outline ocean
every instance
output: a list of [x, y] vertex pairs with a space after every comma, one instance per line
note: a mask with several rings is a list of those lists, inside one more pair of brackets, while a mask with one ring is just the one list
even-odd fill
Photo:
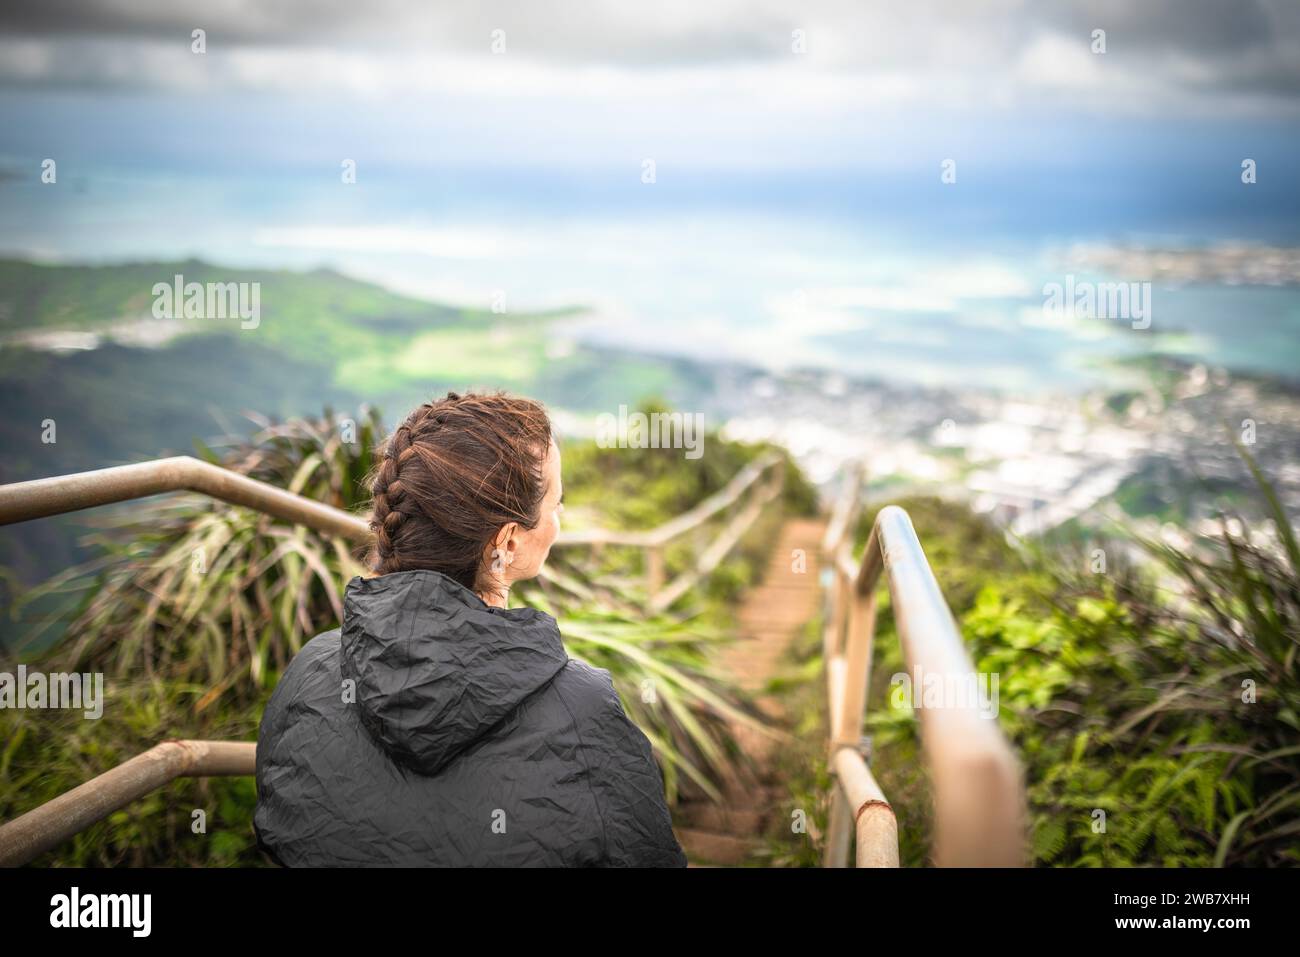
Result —
[[513, 312], [579, 306], [587, 311], [567, 326], [568, 334], [600, 343], [651, 352], [757, 363], [775, 369], [807, 365], [895, 381], [1041, 392], [1121, 385], [1136, 358], [1162, 354], [1267, 376], [1295, 376], [1300, 364], [1300, 288], [1291, 281], [1232, 282], [1192, 275], [1150, 278], [1148, 326], [1122, 316], [1050, 315], [1043, 310], [1050, 284], [1148, 281], [1125, 264], [1126, 249], [1195, 250], [1230, 243], [1259, 247], [1300, 245], [1300, 197], [1292, 186], [1241, 185], [1233, 169], [1204, 160], [1158, 176], [1126, 173], [1118, 160], [1059, 176], [974, 165], [945, 185], [939, 171], [734, 170], [658, 165], [650, 183], [638, 161], [624, 168], [414, 167], [358, 163], [356, 184], [345, 184], [335, 161], [310, 166], [210, 160], [186, 165], [88, 157], [63, 162], [57, 186], [13, 173], [24, 161], [10, 152], [0, 214], [0, 254], [48, 261], [113, 262], [199, 258], [229, 267], [235, 282], [242, 267], [329, 268], [433, 301]]

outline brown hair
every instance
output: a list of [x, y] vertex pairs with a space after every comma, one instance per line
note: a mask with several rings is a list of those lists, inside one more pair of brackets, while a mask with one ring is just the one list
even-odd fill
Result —
[[515, 522], [530, 530], [539, 524], [539, 506], [547, 490], [544, 466], [552, 434], [548, 416], [540, 402], [504, 394], [448, 393], [446, 398], [428, 402], [415, 409], [378, 450], [383, 456], [369, 479], [374, 502], [370, 526], [376, 536], [367, 561], [377, 575], [417, 569], [438, 570], [468, 588], [475, 589], [485, 550], [504, 524]]

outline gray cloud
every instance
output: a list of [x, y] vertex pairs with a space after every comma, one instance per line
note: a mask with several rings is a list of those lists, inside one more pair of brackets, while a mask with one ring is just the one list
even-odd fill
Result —
[[[1035, 81], [1012, 72], [1017, 59], [1046, 37], [1086, 45], [1092, 28], [1106, 29], [1110, 60], [1138, 96], [1148, 89], [1195, 99], [1216, 93], [1300, 102], [1300, 4], [1292, 0], [1072, 0], [1044, 3], [1027, 0], [920, 0], [864, 3], [859, 0], [657, 0], [652, 5], [620, 0], [499, 0], [431, 4], [390, 0], [293, 0], [271, 4], [252, 0], [45, 0], [0, 5], [0, 30], [20, 56], [17, 66], [0, 67], [0, 82], [30, 86], [167, 86], [169, 69], [126, 68], [152, 51], [187, 50], [192, 28], [206, 29], [210, 50], [263, 49], [351, 51], [380, 60], [388, 53], [418, 51], [429, 56], [487, 56], [491, 30], [504, 29], [510, 53], [561, 69], [605, 64], [636, 70], [789, 62], [792, 29], [806, 29], [817, 69], [856, 76], [896, 74], [922, 86], [938, 74], [967, 76], [978, 82], [1032, 85]], [[1086, 96], [1086, 81], [1071, 95]], [[1096, 94], [1114, 95], [1112, 86]]]
[[1086, 34], [1095, 28], [1105, 28], [1115, 44], [1137, 50], [1174, 52], [1207, 56], [1236, 55], [1267, 48], [1273, 41], [1277, 24], [1283, 23], [1294, 4], [1270, 2], [1265, 0], [1146, 0], [1136, 3], [1129, 0], [1089, 0], [1085, 3], [1042, 4], [1042, 21], [1067, 31]]
[[783, 52], [788, 46], [788, 18], [772, 3], [745, 4], [727, 0], [710, 5], [671, 0], [644, 5], [603, 0], [586, 3], [546, 0], [525, 3], [484, 0], [476, 3], [428, 4], [399, 0], [293, 0], [271, 4], [240, 0], [201, 4], [163, 0], [49, 0], [45, 2], [0, 6], [0, 28], [9, 35], [31, 38], [83, 37], [188, 41], [192, 28], [203, 27], [211, 40], [240, 45], [308, 45], [341, 43], [362, 46], [424, 47], [433, 50], [486, 51], [490, 31], [504, 28], [529, 53], [573, 61], [671, 62], [755, 57]]

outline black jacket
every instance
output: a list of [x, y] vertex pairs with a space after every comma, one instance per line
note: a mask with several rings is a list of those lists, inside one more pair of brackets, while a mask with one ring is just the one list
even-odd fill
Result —
[[646, 736], [626, 716], [607, 671], [567, 657], [554, 618], [534, 609], [493, 609], [460, 584], [435, 571], [410, 571], [347, 583], [343, 627], [313, 638], [291, 662], [272, 695], [261, 721], [256, 762], [258, 801], [253, 824], [260, 846], [284, 865], [349, 866], [685, 866], [686, 858], [672, 831], [661, 776]]

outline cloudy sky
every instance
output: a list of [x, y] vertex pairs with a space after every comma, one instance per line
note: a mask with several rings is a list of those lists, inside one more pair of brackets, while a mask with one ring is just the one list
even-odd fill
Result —
[[[9, 120], [11, 147], [23, 145], [21, 129], [94, 101], [111, 124], [146, 124], [138, 105], [153, 101], [157, 123], [190, 124], [185, 104], [197, 104], [235, 142], [280, 129], [271, 152], [325, 149], [330, 130], [346, 124], [396, 162], [454, 136], [462, 159], [558, 163], [658, 151], [698, 162], [757, 166], [855, 162], [901, 138], [921, 152], [955, 147], [973, 135], [1018, 151], [1034, 150], [1037, 138], [1093, 121], [1113, 125], [1249, 123], [1280, 127], [1300, 115], [1300, 5], [1293, 0], [1075, 0], [1064, 2], [935, 0], [865, 3], [860, 0], [655, 0], [553, 0], [402, 3], [391, 0], [257, 3], [250, 0], [11, 0], [0, 9], [0, 106]], [[191, 53], [191, 31], [206, 30], [207, 54]], [[1105, 30], [1105, 55], [1090, 50], [1095, 29]]]
[[[299, 2], [124, 0], [18, 0], [3, 5], [0, 78], [8, 85], [47, 87], [336, 92], [385, 97], [417, 90], [587, 95], [633, 95], [638, 87], [696, 83], [725, 74], [737, 93], [788, 89], [791, 97], [820, 94], [841, 102], [1023, 105], [1042, 101], [1118, 109], [1294, 108], [1300, 88], [1300, 6], [1291, 0], [1073, 0], [1067, 2], [930, 0], [908, 2], [729, 0], [659, 0], [651, 4], [598, 0], [552, 0], [415, 3], [392, 0]], [[198, 63], [189, 53], [189, 33], [198, 26], [209, 34], [209, 60]], [[1107, 56], [1090, 54], [1092, 30], [1106, 30]], [[504, 30], [506, 54], [494, 58], [489, 51], [494, 30]], [[804, 30], [805, 55], [791, 52], [794, 30]]]
[[[1293, 0], [1069, 0], [1049, 4], [1025, 0], [914, 0], [909, 3], [864, 3], [860, 0], [657, 0], [652, 5], [616, 0], [482, 0], [424, 4], [391, 0], [260, 3], [250, 0], [11, 0], [0, 9], [0, 80], [8, 90], [172, 91], [193, 94], [249, 92], [384, 99], [423, 94], [620, 101], [632, 105], [700, 95], [706, 105], [761, 100], [768, 107], [826, 112], [857, 108], [1047, 108], [1140, 113], [1295, 112], [1300, 96], [1300, 5]], [[207, 31], [208, 53], [198, 58], [189, 51], [194, 27]], [[1088, 49], [1096, 29], [1107, 31], [1104, 57]], [[504, 31], [504, 54], [490, 52], [496, 30]], [[794, 31], [802, 31], [803, 54], [793, 53]]]

